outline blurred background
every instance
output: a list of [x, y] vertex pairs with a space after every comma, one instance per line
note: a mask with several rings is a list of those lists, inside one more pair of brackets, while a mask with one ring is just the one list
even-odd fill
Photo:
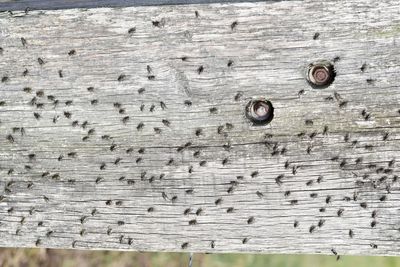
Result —
[[[189, 254], [179, 253], [150, 253], [128, 252], [101, 251], [60, 250], [48, 249], [0, 249], [0, 267], [75, 267], [181, 267], [188, 267]], [[334, 256], [308, 255], [265, 255], [243, 254], [194, 254], [193, 267], [264, 267], [268, 266], [279, 267], [328, 267], [332, 266], [339, 267], [377, 267], [381, 266], [388, 267], [400, 266], [400, 257], [386, 257], [342, 256], [338, 262]]]

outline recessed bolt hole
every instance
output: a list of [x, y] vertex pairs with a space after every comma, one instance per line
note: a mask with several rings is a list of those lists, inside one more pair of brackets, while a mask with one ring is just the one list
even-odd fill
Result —
[[256, 125], [265, 125], [272, 121], [273, 117], [273, 113], [274, 109], [271, 102], [267, 100], [263, 99], [254, 99], [256, 100], [252, 100], [247, 104], [246, 109], [246, 117]]
[[333, 64], [327, 61], [319, 61], [308, 65], [307, 72], [307, 81], [315, 88], [319, 88], [319, 89], [328, 87], [334, 80], [336, 74], [335, 71]]

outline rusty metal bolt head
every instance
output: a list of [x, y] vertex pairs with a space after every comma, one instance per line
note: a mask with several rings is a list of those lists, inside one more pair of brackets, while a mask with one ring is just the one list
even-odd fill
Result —
[[246, 117], [255, 124], [260, 125], [264, 125], [269, 123], [273, 119], [273, 115], [274, 109], [271, 102], [262, 98], [258, 99], [251, 100], [247, 105], [246, 108]]
[[333, 81], [335, 77], [335, 72], [333, 64], [327, 61], [319, 61], [308, 65], [307, 72], [307, 74], [306, 72], [308, 82], [315, 87], [321, 88], [322, 87], [326, 87], [330, 85]]

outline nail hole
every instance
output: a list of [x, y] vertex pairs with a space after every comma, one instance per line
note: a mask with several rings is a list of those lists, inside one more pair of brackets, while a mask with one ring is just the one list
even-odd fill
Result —
[[312, 87], [320, 89], [328, 87], [334, 81], [336, 74], [333, 64], [327, 61], [320, 61], [309, 64], [307, 70], [307, 80], [310, 84]]
[[249, 102], [246, 107], [246, 117], [256, 125], [265, 125], [272, 121], [274, 109], [271, 102], [267, 100], [263, 99], [257, 99]]

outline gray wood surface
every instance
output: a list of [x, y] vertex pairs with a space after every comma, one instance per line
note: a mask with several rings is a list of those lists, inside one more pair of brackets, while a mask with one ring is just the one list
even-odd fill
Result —
[[[399, 255], [400, 221], [399, 164], [400, 134], [399, 78], [400, 64], [400, 6], [398, 1], [357, 0], [331, 1], [316, 0], [265, 3], [194, 5], [81, 10], [15, 12], [0, 14], [0, 122], [0, 246], [157, 251], [299, 253]], [[332, 85], [324, 89], [313, 89], [303, 78], [307, 64], [320, 59], [333, 61], [337, 74]], [[267, 126], [253, 126], [244, 115], [246, 103], [259, 95], [271, 101], [275, 109], [274, 120]]]
[[[45, 10], [64, 9], [69, 8], [83, 8], [106, 7], [120, 7], [139, 6], [162, 5], [192, 4], [228, 3], [247, 2], [260, 2], [260, 0], [0, 0], [0, 10], [9, 10], [13, 11], [16, 10], [34, 10], [38, 9]], [[281, 0], [267, 0], [267, 2], [275, 2]]]

